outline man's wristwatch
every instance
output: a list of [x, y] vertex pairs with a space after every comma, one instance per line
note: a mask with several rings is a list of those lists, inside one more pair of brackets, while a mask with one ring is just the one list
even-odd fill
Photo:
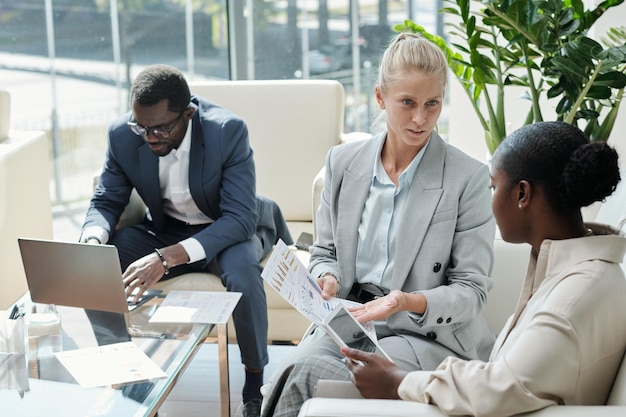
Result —
[[155, 252], [158, 256], [164, 268], [164, 275], [168, 275], [170, 271], [169, 265], [168, 264], [164, 256], [160, 250], [161, 249], [155, 248]]

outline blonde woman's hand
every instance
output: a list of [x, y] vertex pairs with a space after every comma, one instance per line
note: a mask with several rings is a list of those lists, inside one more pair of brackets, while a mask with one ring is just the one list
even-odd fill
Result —
[[395, 313], [402, 310], [405, 298], [403, 292], [398, 290], [394, 290], [387, 295], [373, 300], [359, 306], [349, 308], [349, 310], [358, 321], [362, 323], [373, 320], [383, 320]]
[[339, 281], [333, 274], [327, 273], [319, 277], [318, 277], [316, 281], [322, 291], [322, 298], [326, 300], [332, 297], [337, 297], [339, 290]]

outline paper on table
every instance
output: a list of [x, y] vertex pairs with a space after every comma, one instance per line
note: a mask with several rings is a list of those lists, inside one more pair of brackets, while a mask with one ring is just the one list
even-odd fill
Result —
[[125, 342], [108, 345], [54, 353], [58, 359], [82, 387], [94, 387], [133, 382], [165, 377], [167, 376], [151, 359], [132, 342]]
[[150, 319], [149, 322], [154, 323], [205, 323], [222, 324], [227, 322], [242, 295], [241, 293], [237, 292], [185, 291], [175, 291], [170, 291]]

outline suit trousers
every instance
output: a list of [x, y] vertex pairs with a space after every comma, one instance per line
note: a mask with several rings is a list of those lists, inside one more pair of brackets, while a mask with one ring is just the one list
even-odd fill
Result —
[[[234, 310], [232, 316], [243, 363], [248, 369], [261, 369], [268, 363], [267, 342], [268, 323], [266, 297], [261, 276], [261, 268], [259, 256], [263, 253], [259, 239], [256, 235], [250, 239], [231, 246], [219, 253], [215, 259], [200, 261], [171, 268], [169, 274], [161, 279], [172, 279], [185, 273], [194, 272], [208, 272], [220, 276], [223, 285], [230, 291], [242, 293], [241, 299]], [[188, 225], [169, 217], [161, 230], [157, 230], [150, 220], [146, 219], [140, 224], [117, 230], [109, 243], [117, 247], [123, 272], [134, 261], [161, 248], [175, 244], [210, 226], [204, 225]]]
[[[308, 334], [296, 348], [292, 350], [270, 377], [269, 381], [262, 389], [264, 397], [261, 417], [295, 417], [303, 403], [310, 398], [319, 379], [342, 380], [349, 380], [349, 372], [343, 361], [344, 357], [341, 353], [337, 344], [321, 327], [315, 327], [312, 333]], [[429, 348], [434, 342], [424, 337], [405, 335], [397, 335], [383, 322], [378, 322], [376, 328], [377, 336], [380, 347], [390, 356], [398, 367], [406, 371], [423, 370], [420, 360], [420, 354], [427, 354]], [[417, 351], [407, 339], [414, 339], [413, 343], [420, 345]]]

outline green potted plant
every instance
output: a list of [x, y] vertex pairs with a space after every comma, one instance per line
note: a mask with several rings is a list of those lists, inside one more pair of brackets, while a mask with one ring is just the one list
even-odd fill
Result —
[[590, 10], [585, 9], [582, 0], [447, 0], [448, 6], [439, 11], [455, 17], [456, 21], [446, 23], [452, 28], [450, 42], [430, 33], [422, 27], [409, 20], [394, 27], [395, 31], [410, 31], [419, 33], [439, 45], [446, 55], [450, 68], [462, 85], [484, 129], [488, 149], [491, 154], [506, 136], [506, 117], [504, 91], [507, 86], [522, 86], [529, 104], [525, 124], [544, 120], [540, 103], [541, 98], [558, 101], [555, 107], [557, 120], [579, 125], [593, 140], [607, 140], [613, 127], [626, 83], [626, 31], [622, 28], [610, 29], [604, 46], [587, 36], [589, 30], [599, 17], [609, 9], [622, 4], [624, 0], [606, 0]]

